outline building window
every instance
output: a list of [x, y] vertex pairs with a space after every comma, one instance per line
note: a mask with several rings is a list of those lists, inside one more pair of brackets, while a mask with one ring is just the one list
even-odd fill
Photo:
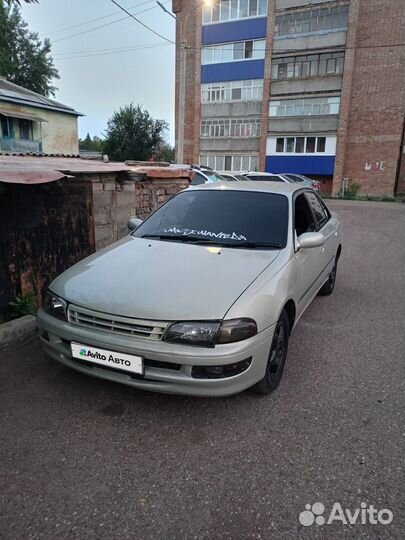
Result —
[[300, 78], [304, 78], [331, 75], [342, 74], [344, 67], [344, 52], [316, 54], [305, 56], [300, 56], [281, 58], [274, 58], [272, 61], [272, 79]]
[[231, 118], [233, 119], [203, 119], [201, 122], [201, 138], [210, 137], [256, 137], [260, 136], [261, 128], [261, 118], [249, 118], [237, 119]]
[[1, 133], [2, 137], [9, 137], [11, 136], [11, 132], [10, 119], [6, 116], [0, 115], [0, 117]]
[[32, 140], [33, 138], [33, 122], [29, 120], [23, 119], [19, 119], [18, 124], [19, 122], [19, 129], [20, 139]]
[[235, 172], [257, 171], [259, 164], [259, 155], [200, 155], [200, 165], [208, 166], [217, 171], [230, 171]]
[[335, 115], [339, 114], [340, 101], [340, 97], [337, 96], [333, 97], [321, 97], [297, 99], [273, 100], [270, 103], [269, 117], [301, 116], [322, 115]]
[[211, 6], [204, 6], [203, 11], [203, 24], [207, 24], [251, 17], [259, 17], [267, 15], [267, 0], [221, 0]]
[[245, 41], [205, 46], [202, 49], [202, 64], [204, 65], [216, 63], [221, 63], [253, 59], [263, 59], [265, 56], [265, 40], [248, 40], [250, 41]]
[[227, 82], [206, 83], [201, 85], [201, 97], [202, 103], [210, 103], [228, 101], [261, 101], [263, 94], [263, 81], [261, 78], [256, 80], [231, 81]]
[[[318, 137], [314, 136], [303, 137], [300, 136], [296, 137], [277, 137], [275, 140], [275, 153], [290, 153], [294, 154], [301, 153], [325, 153], [326, 147], [326, 137], [322, 136]], [[273, 152], [274, 150], [274, 141], [273, 143]]]
[[313, 9], [306, 11], [296, 11], [292, 13], [283, 15], [276, 17], [276, 36], [283, 36], [293, 34], [300, 34], [313, 33], [337, 29], [346, 29], [348, 22], [349, 5], [342, 5], [328, 8]]
[[284, 152], [284, 145], [285, 139], [283, 138], [277, 138], [276, 141], [276, 151], [277, 153], [281, 153]]

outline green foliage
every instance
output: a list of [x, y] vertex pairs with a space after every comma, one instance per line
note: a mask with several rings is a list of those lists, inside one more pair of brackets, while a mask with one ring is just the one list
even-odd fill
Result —
[[117, 161], [123, 161], [131, 159], [136, 160], [147, 160], [153, 157], [163, 140], [164, 134], [168, 127], [167, 122], [160, 120], [156, 120], [151, 117], [148, 111], [142, 110], [140, 106], [135, 106], [131, 104], [121, 108], [113, 113], [108, 122], [105, 142], [103, 146], [103, 152], [109, 155], [110, 159]]
[[31, 292], [25, 295], [18, 296], [14, 302], [10, 302], [9, 306], [11, 310], [12, 316], [16, 318], [27, 315], [34, 315], [36, 310], [36, 292]]
[[355, 198], [359, 189], [361, 188], [360, 184], [353, 182], [351, 182], [347, 187], [344, 194], [345, 198]]
[[84, 139], [79, 139], [79, 146], [80, 150], [86, 150], [91, 151], [102, 152], [104, 142], [100, 137], [96, 136], [96, 135], [92, 138], [88, 132], [86, 136]]
[[165, 142], [164, 142], [159, 145], [154, 155], [154, 159], [157, 161], [162, 162], [174, 163], [175, 161], [175, 149], [169, 144]]
[[0, 75], [6, 77], [9, 81], [45, 96], [55, 95], [56, 88], [51, 84], [53, 79], [59, 79], [59, 74], [53, 63], [53, 59], [50, 55], [51, 47], [49, 39], [40, 40], [38, 34], [29, 31], [27, 23], [23, 20], [18, 6], [8, 6], [0, 0]]

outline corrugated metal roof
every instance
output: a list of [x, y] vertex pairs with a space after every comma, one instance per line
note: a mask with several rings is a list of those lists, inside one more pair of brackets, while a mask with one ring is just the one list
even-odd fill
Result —
[[131, 170], [123, 163], [106, 163], [94, 160], [85, 160], [78, 158], [19, 156], [0, 156], [0, 182], [10, 183], [31, 184], [35, 184], [56, 181], [73, 174], [88, 173], [113, 173]]
[[140, 180], [148, 178], [158, 178], [169, 181], [174, 178], [191, 178], [192, 171], [184, 168], [150, 166], [130, 166], [120, 162], [105, 162], [77, 157], [59, 157], [18, 155], [0, 155], [0, 182], [24, 184], [37, 184], [55, 181], [77, 174], [103, 174], [125, 172], [136, 173]]
[[0, 77], [0, 101], [39, 108], [52, 110], [78, 116], [83, 116], [83, 114], [70, 107], [51, 99], [12, 83], [3, 77]]

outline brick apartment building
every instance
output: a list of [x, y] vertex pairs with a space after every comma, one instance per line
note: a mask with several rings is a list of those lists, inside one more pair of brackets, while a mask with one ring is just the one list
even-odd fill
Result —
[[405, 191], [404, 135], [405, 117], [405, 0], [214, 0], [210, 7], [197, 0], [173, 0], [173, 10], [176, 14], [176, 144], [179, 136], [179, 86], [181, 42], [185, 52], [184, 162], [208, 165], [219, 171], [265, 170], [271, 172], [295, 172], [321, 179], [323, 192], [341, 192], [343, 179], [361, 184], [360, 193], [391, 195], [395, 192]]

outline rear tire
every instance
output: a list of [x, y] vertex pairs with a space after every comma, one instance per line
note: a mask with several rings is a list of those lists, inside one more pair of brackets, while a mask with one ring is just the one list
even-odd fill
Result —
[[327, 296], [332, 294], [334, 290], [336, 280], [337, 268], [337, 257], [335, 260], [334, 266], [331, 271], [329, 275], [328, 279], [321, 288], [318, 293], [319, 295], [323, 296]]
[[253, 390], [259, 394], [266, 395], [274, 391], [279, 386], [282, 376], [286, 360], [290, 330], [290, 322], [287, 314], [285, 310], [283, 310], [277, 323], [275, 328], [265, 373], [264, 378], [253, 386]]

